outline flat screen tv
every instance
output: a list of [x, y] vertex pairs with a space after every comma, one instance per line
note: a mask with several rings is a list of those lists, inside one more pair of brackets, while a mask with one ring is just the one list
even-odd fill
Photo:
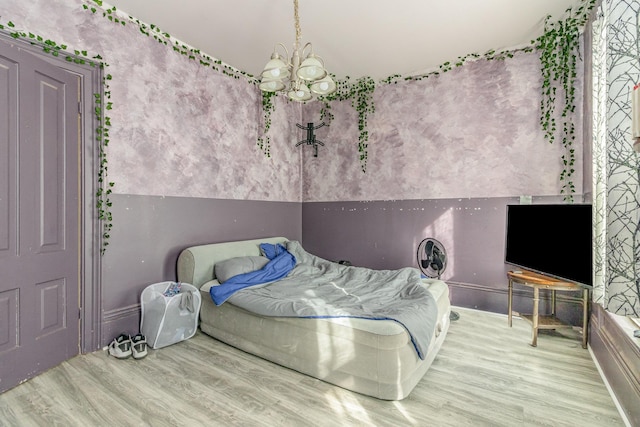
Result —
[[506, 227], [505, 263], [527, 270], [551, 276], [555, 278], [592, 287], [592, 232], [592, 206], [588, 204], [522, 204], [522, 205], [507, 205]]

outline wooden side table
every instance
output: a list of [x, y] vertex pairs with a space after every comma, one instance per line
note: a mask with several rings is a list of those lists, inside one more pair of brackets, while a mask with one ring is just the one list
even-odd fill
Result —
[[[512, 328], [512, 317], [514, 314], [521, 317], [527, 321], [532, 325], [532, 339], [531, 346], [537, 346], [538, 329], [556, 329], [570, 327], [572, 326], [557, 319], [555, 311], [556, 309], [556, 291], [565, 291], [576, 292], [581, 291], [582, 295], [580, 298], [567, 298], [581, 303], [583, 307], [582, 342], [582, 347], [587, 349], [588, 331], [588, 315], [589, 289], [574, 283], [562, 281], [541, 274], [525, 271], [511, 271], [507, 273], [509, 279], [508, 290], [508, 325]], [[513, 291], [513, 285], [514, 283], [533, 288], [533, 310], [531, 315], [523, 314], [512, 311]], [[551, 291], [551, 315], [539, 315], [539, 297], [540, 289], [546, 289]]]

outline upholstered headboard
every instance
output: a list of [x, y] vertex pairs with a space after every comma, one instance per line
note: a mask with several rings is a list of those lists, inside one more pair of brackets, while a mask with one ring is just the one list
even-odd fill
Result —
[[180, 253], [177, 263], [177, 278], [179, 282], [188, 283], [193, 285], [198, 288], [207, 282], [215, 278], [214, 265], [218, 262], [232, 258], [246, 256], [256, 256], [260, 255], [260, 250], [259, 245], [262, 243], [282, 243], [289, 240], [283, 237], [268, 237], [268, 238], [218, 243], [199, 245], [186, 248]]

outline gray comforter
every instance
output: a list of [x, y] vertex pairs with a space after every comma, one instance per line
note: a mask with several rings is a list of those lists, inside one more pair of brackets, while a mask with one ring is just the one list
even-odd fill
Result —
[[286, 248], [297, 260], [296, 265], [286, 278], [267, 284], [254, 286], [240, 290], [230, 297], [228, 301], [237, 306], [264, 316], [317, 318], [338, 317], [353, 317], [395, 321], [403, 325], [409, 333], [419, 357], [424, 360], [437, 320], [437, 303], [431, 294], [423, 287], [419, 271], [414, 268], [405, 268], [397, 270], [375, 270], [359, 267], [345, 266], [322, 259], [305, 251], [297, 241], [289, 241]]

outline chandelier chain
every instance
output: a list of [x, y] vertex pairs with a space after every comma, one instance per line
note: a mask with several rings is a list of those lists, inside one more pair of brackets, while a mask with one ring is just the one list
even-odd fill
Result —
[[296, 35], [295, 48], [296, 50], [300, 47], [299, 46], [301, 35], [301, 29], [299, 21], [298, 2], [298, 0], [294, 0], [294, 15], [295, 29]]
[[[269, 61], [262, 72], [262, 77], [259, 86], [263, 92], [278, 92], [286, 89], [289, 99], [302, 102], [313, 99], [314, 95], [321, 96], [330, 94], [336, 91], [337, 87], [324, 67], [322, 59], [314, 54], [311, 43], [308, 43], [301, 49], [301, 30], [299, 14], [299, 0], [293, 0], [294, 8], [294, 19], [295, 39], [294, 48], [290, 57], [286, 47], [281, 43], [277, 44]], [[285, 52], [285, 59], [276, 52], [280, 45]], [[306, 48], [310, 51], [305, 55]]]

